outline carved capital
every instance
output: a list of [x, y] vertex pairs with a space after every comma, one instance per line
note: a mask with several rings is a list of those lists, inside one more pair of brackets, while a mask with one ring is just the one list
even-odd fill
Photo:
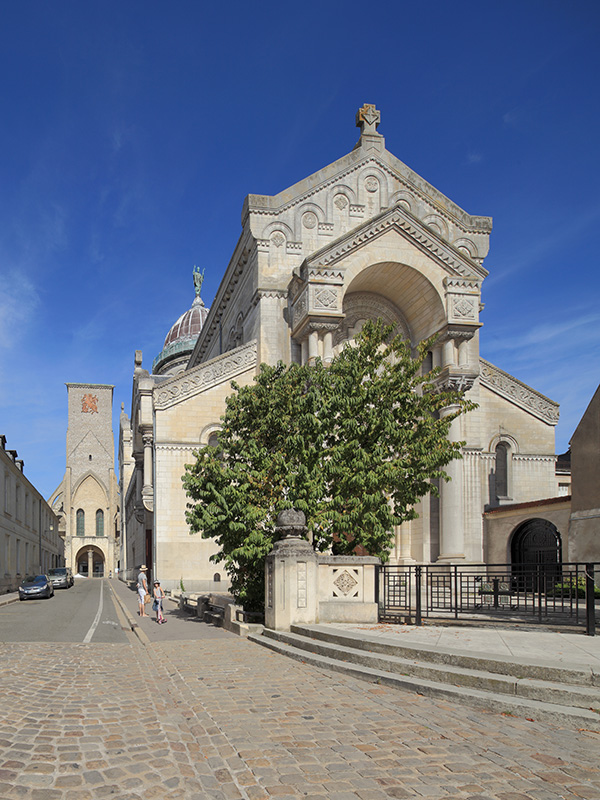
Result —
[[447, 367], [440, 372], [434, 380], [434, 385], [438, 391], [467, 391], [471, 389], [478, 375], [477, 371], [470, 369], [460, 370], [456, 367]]
[[144, 508], [149, 512], [153, 512], [154, 493], [152, 487], [143, 487], [142, 492], [142, 500]]

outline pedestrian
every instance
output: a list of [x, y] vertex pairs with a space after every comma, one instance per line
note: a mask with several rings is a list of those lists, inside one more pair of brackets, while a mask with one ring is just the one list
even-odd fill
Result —
[[163, 601], [166, 595], [161, 586], [159, 581], [154, 581], [154, 586], [153, 591], [154, 599], [153, 608], [156, 612], [156, 621], [159, 625], [167, 621], [164, 616], [163, 611]]
[[149, 594], [146, 574], [147, 568], [145, 564], [142, 564], [137, 579], [137, 589], [139, 597], [139, 617], [146, 617], [150, 616], [145, 613], [145, 598], [147, 594]]

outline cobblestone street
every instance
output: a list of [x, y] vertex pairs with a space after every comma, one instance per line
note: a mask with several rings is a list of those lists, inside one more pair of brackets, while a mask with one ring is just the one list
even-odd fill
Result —
[[208, 639], [142, 644], [132, 639], [129, 644], [0, 645], [3, 686], [0, 714], [0, 797], [39, 800], [110, 798], [184, 800], [248, 798], [317, 798], [379, 800], [390, 798], [456, 798], [512, 800], [568, 798], [600, 799], [600, 735], [584, 731], [572, 731], [492, 713], [485, 713], [323, 672], [277, 655], [225, 632], [215, 630]]

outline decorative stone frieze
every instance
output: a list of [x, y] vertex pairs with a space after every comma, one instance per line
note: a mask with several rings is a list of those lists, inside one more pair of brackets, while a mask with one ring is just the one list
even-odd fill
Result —
[[372, 219], [370, 224], [361, 229], [358, 233], [352, 232], [340, 238], [335, 247], [321, 249], [308, 263], [309, 269], [315, 261], [322, 267], [332, 266], [341, 260], [362, 247], [371, 240], [381, 236], [390, 230], [396, 230], [433, 258], [448, 272], [467, 278], [469, 282], [477, 283], [477, 278], [484, 278], [488, 273], [484, 268], [470, 260], [466, 261], [464, 255], [436, 235], [404, 208], [398, 205], [392, 209], [386, 210]]
[[156, 388], [154, 401], [156, 409], [166, 409], [196, 394], [220, 383], [231, 380], [238, 375], [256, 366], [257, 358], [257, 342], [254, 340], [207, 362], [163, 384]]
[[481, 384], [503, 397], [510, 400], [533, 415], [553, 426], [558, 423], [559, 415], [559, 405], [543, 395], [497, 367], [481, 358], [480, 365]]

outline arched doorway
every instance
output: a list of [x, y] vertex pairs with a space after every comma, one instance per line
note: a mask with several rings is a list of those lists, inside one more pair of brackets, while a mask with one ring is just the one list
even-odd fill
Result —
[[534, 518], [523, 523], [514, 531], [511, 542], [511, 556], [513, 575], [519, 582], [519, 588], [531, 590], [536, 582], [535, 575], [540, 575], [546, 583], [557, 581], [560, 575], [562, 558], [562, 547], [561, 536], [555, 525], [547, 520], [540, 518]]
[[105, 555], [97, 546], [84, 546], [78, 552], [76, 558], [76, 569], [78, 574], [85, 577], [104, 577]]

